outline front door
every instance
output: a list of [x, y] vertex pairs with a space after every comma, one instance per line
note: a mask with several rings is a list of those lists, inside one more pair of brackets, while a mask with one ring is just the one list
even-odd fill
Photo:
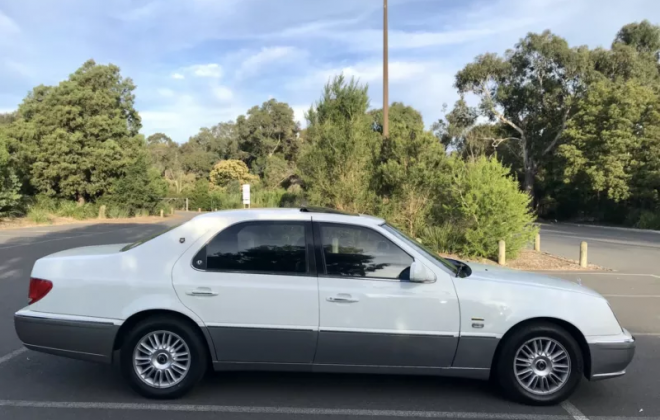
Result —
[[174, 267], [173, 279], [176, 292], [185, 305], [203, 319], [213, 340], [218, 361], [236, 363], [312, 363], [316, 346], [319, 320], [318, 289], [312, 242], [311, 222], [307, 221], [252, 221], [232, 225], [215, 235], [204, 247], [193, 249], [183, 256]]
[[459, 322], [458, 301], [449, 275], [440, 275], [434, 284], [409, 283], [409, 268], [414, 258], [373, 227], [314, 222], [319, 275], [320, 333], [315, 365], [348, 365], [370, 367], [451, 367], [458, 340]]

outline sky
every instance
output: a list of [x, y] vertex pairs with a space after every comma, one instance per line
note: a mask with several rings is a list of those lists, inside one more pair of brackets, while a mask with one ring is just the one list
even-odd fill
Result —
[[[303, 127], [305, 111], [320, 97], [324, 83], [340, 72], [368, 84], [372, 108], [382, 107], [382, 0], [0, 0], [0, 112], [14, 111], [33, 86], [58, 84], [90, 58], [101, 64], [114, 63], [136, 84], [136, 106], [142, 118], [144, 135], [162, 132], [182, 143], [202, 128], [233, 119], [272, 97], [289, 104]], [[428, 127], [443, 115], [443, 103], [451, 108], [458, 96], [453, 86], [455, 73], [481, 53], [490, 52], [503, 53], [528, 33], [549, 29], [568, 40], [571, 46], [609, 47], [618, 29], [626, 23], [647, 19], [656, 24], [660, 23], [660, 0], [389, 0], [390, 101], [403, 102], [420, 110]]]

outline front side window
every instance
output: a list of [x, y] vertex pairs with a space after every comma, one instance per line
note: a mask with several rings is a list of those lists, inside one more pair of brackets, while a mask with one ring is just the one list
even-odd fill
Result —
[[369, 228], [351, 225], [331, 224], [320, 223], [319, 229], [326, 274], [335, 276], [377, 278], [405, 280], [409, 280], [409, 273], [413, 258], [407, 254], [389, 240], [377, 232]]
[[449, 261], [441, 257], [435, 252], [421, 243], [414, 240], [397, 229], [388, 224], [385, 224], [381, 226], [392, 234], [396, 236], [401, 240], [405, 242], [410, 246], [430, 259], [430, 261], [451, 271], [456, 276], [458, 272], [456, 266]]
[[306, 236], [308, 224], [301, 222], [249, 222], [231, 226], [221, 232], [204, 247], [193, 260], [193, 266], [210, 271], [251, 272], [281, 274], [292, 273], [303, 274], [308, 272], [308, 262], [306, 246]]

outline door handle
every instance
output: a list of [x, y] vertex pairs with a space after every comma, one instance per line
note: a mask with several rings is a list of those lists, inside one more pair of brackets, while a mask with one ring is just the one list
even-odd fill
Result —
[[352, 303], [359, 302], [359, 298], [354, 298], [350, 295], [348, 294], [340, 294], [336, 296], [331, 296], [326, 299], [328, 302], [345, 303]]
[[214, 292], [209, 288], [199, 288], [188, 292], [187, 294], [189, 295], [196, 296], [216, 296], [217, 294], [218, 293]]

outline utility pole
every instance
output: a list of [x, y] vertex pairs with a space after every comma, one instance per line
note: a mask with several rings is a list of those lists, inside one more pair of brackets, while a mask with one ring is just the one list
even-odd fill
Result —
[[387, 0], [383, 0], [383, 138], [389, 138], [389, 113], [388, 70], [388, 19]]

